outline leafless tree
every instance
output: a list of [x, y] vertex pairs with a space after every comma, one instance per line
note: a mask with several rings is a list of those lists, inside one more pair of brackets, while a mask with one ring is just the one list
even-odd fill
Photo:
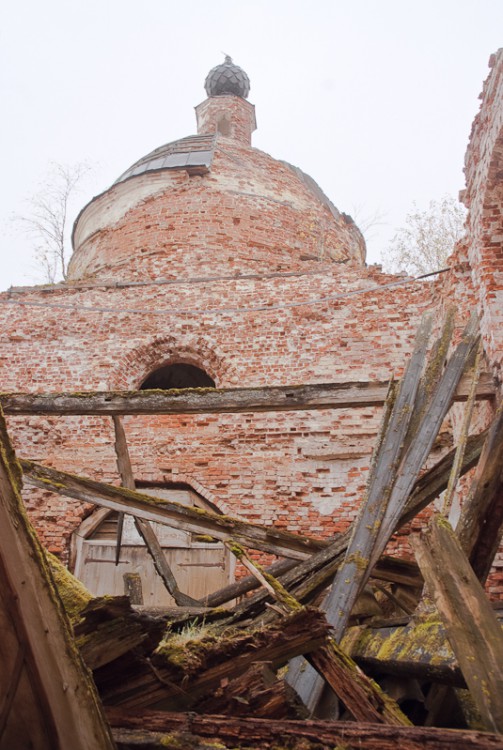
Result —
[[379, 208], [369, 212], [365, 208], [363, 204], [353, 205], [351, 213], [352, 218], [363, 235], [366, 241], [369, 241], [374, 238], [376, 231], [387, 223], [387, 212], [386, 212]]
[[17, 215], [13, 218], [35, 242], [34, 253], [37, 267], [42, 271], [44, 282], [53, 283], [61, 279], [66, 279], [68, 262], [70, 255], [70, 231], [69, 214], [72, 200], [80, 191], [84, 177], [90, 172], [90, 165], [81, 162], [71, 165], [52, 163], [45, 178], [38, 189], [27, 201], [28, 206], [26, 214]]
[[463, 236], [466, 210], [455, 198], [446, 195], [438, 201], [432, 200], [425, 211], [420, 211], [415, 204], [413, 210], [406, 217], [404, 226], [398, 230], [391, 241], [388, 251], [383, 254], [383, 263], [386, 271], [397, 272], [404, 271], [411, 275], [421, 275], [443, 268], [456, 243]]

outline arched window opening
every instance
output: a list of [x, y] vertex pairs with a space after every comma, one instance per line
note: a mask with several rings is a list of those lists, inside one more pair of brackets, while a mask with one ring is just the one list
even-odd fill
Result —
[[159, 368], [151, 373], [143, 382], [140, 387], [141, 390], [152, 389], [160, 389], [164, 390], [186, 388], [215, 388], [215, 381], [202, 369], [194, 365], [183, 363], [173, 363]]

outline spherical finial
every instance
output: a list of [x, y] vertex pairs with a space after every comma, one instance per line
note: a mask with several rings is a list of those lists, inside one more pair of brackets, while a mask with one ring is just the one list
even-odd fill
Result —
[[250, 82], [246, 73], [238, 66], [233, 63], [232, 58], [226, 54], [224, 63], [217, 66], [210, 70], [205, 81], [205, 89], [208, 97], [230, 94], [243, 98], [247, 98], [250, 90]]

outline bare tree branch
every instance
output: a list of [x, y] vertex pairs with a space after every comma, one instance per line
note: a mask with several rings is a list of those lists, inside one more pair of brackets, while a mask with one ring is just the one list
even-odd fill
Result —
[[41, 269], [44, 281], [50, 283], [66, 278], [70, 249], [69, 231], [70, 231], [69, 215], [72, 200], [80, 190], [83, 179], [92, 169], [87, 163], [81, 162], [71, 165], [52, 163], [45, 179], [40, 185], [40, 189], [27, 200], [28, 207], [26, 215], [16, 215], [13, 220], [35, 241], [34, 254], [37, 266]]

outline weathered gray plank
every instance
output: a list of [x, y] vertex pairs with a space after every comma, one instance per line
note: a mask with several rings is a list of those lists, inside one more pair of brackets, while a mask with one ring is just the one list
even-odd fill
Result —
[[303, 560], [312, 553], [327, 546], [326, 542], [301, 536], [272, 527], [266, 527], [197, 508], [188, 507], [176, 502], [154, 497], [41, 466], [33, 462], [22, 460], [21, 464], [26, 482], [46, 490], [115, 510], [125, 512], [148, 521], [154, 521], [186, 531], [211, 535], [215, 538], [222, 540], [234, 539], [245, 546], [282, 556]]
[[378, 533], [378, 542], [375, 546], [370, 559], [372, 565], [376, 564], [397, 524], [422, 467], [428, 456], [451, 404], [458, 385], [479, 343], [477, 316], [472, 316], [464, 331], [460, 342], [451, 356], [437, 385], [434, 389], [423, 417], [401, 461], [393, 487], [388, 505]]
[[427, 533], [411, 539], [418, 563], [446, 628], [447, 635], [469, 689], [487, 729], [503, 735], [503, 633], [490, 604], [460, 545], [447, 521], [441, 515], [433, 518]]
[[[149, 522], [143, 519], [134, 517], [136, 527], [145, 544], [147, 550], [152, 559], [154, 567], [176, 604], [182, 606], [192, 606], [197, 604], [196, 600], [180, 591], [174, 575], [168, 563], [154, 531]], [[121, 417], [114, 414], [113, 418], [115, 434], [115, 448], [118, 468], [123, 486], [127, 489], [135, 491], [136, 487], [125, 433]], [[116, 560], [117, 565], [120, 552], [122, 525], [124, 513], [120, 512], [119, 517]]]
[[458, 443], [451, 473], [449, 479], [448, 486], [443, 499], [442, 511], [444, 515], [448, 515], [452, 502], [457, 484], [459, 480], [464, 455], [467, 445], [470, 426], [475, 402], [476, 390], [481, 367], [482, 353], [482, 349], [480, 341], [475, 362], [471, 372], [472, 382], [467, 401], [464, 408], [464, 415], [461, 430], [458, 436]]
[[503, 404], [502, 400], [489, 430], [468, 496], [464, 502], [460, 518], [456, 528], [456, 532], [475, 572], [480, 581], [485, 581], [500, 543], [503, 527]]
[[[383, 406], [387, 396], [390, 381], [357, 381], [341, 383], [224, 389], [185, 389], [165, 391], [144, 391], [32, 394], [20, 393], [0, 393], [0, 402], [6, 414], [33, 415], [37, 414], [68, 415], [107, 415], [205, 413], [229, 413], [331, 409], [374, 406]], [[495, 388], [491, 377], [486, 373], [480, 380], [477, 392], [478, 399], [494, 399]], [[462, 381], [455, 399], [463, 401], [467, 399], [468, 385]]]
[[334, 629], [334, 638], [338, 642], [344, 632], [352, 607], [370, 572], [370, 562], [372, 554], [379, 539], [379, 533], [393, 489], [393, 483], [412, 415], [420, 380], [424, 367], [426, 352], [432, 325], [432, 316], [427, 316], [423, 320], [417, 333], [415, 347], [402, 380], [373, 465], [372, 475], [369, 479], [367, 491], [344, 561], [337, 573], [331, 591], [324, 605], [328, 620]]

